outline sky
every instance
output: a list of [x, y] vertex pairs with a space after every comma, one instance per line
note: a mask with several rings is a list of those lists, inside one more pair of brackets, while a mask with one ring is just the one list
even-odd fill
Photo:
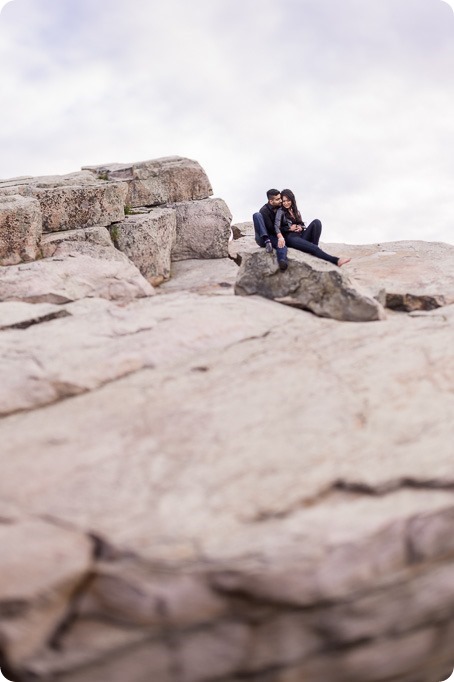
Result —
[[138, 161], [173, 155], [199, 160], [211, 180], [215, 195], [226, 200], [236, 222], [248, 220], [266, 201], [267, 188], [290, 188], [295, 192], [304, 221], [321, 218], [325, 242], [367, 243], [420, 239], [454, 243], [454, 10], [444, 0], [250, 0], [160, 0], [12, 0], [0, 3], [0, 179], [26, 175], [66, 174], [87, 165]]

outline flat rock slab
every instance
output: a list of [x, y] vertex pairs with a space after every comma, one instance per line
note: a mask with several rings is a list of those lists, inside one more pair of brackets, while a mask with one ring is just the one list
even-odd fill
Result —
[[18, 265], [2, 269], [0, 275], [0, 301], [22, 301], [30, 303], [51, 303], [60, 304], [87, 297], [100, 297], [114, 300], [129, 301], [135, 298], [153, 295], [155, 290], [143, 277], [138, 270], [126, 257], [113, 247], [102, 247], [82, 242], [76, 242], [76, 247], [70, 246], [66, 243], [60, 244], [59, 249], [69, 249], [63, 254], [26, 264]]
[[212, 188], [205, 172], [197, 161], [178, 156], [173, 156], [133, 163], [117, 163], [94, 166], [85, 166], [82, 170], [88, 170], [98, 178], [117, 181], [126, 183], [128, 187], [125, 203], [130, 207], [153, 206], [174, 202], [197, 200], [207, 198], [212, 195]]
[[370, 289], [384, 288], [386, 292], [386, 307], [401, 311], [428, 310], [454, 303], [454, 246], [447, 243], [418, 241], [398, 241], [371, 245], [325, 244], [326, 250], [352, 257], [352, 261], [347, 266], [349, 273], [359, 282]]
[[[375, 324], [344, 325], [259, 298], [168, 295], [129, 304], [121, 312], [114, 333], [130, 345], [138, 331], [137, 320], [153, 319], [151, 308], [161, 309], [156, 336], [146, 338], [152, 349], [158, 338], [167, 356], [163, 364], [144, 369], [88, 393], [36, 410], [3, 418], [0, 424], [2, 448], [0, 499], [9, 502], [20, 516], [52, 518], [60, 527], [95, 539], [96, 556], [87, 581], [79, 585], [76, 598], [68, 597], [66, 617], [47, 621], [46, 633], [55, 625], [51, 646], [42, 641], [39, 626], [17, 613], [14, 623], [34, 645], [17, 655], [16, 638], [1, 645], [22, 677], [63, 682], [101, 682], [120, 672], [128, 682], [175, 680], [175, 669], [183, 682], [234, 681], [242, 676], [257, 682], [320, 682], [434, 682], [454, 663], [452, 644], [454, 633], [454, 472], [452, 460], [454, 393], [454, 363], [450, 348], [454, 322], [454, 305], [417, 317], [394, 315]], [[87, 323], [86, 365], [95, 364], [89, 347], [97, 330], [108, 361], [117, 364], [103, 321], [99, 327]], [[47, 608], [61, 603], [50, 574]], [[70, 305], [73, 316], [87, 307], [84, 300]], [[42, 325], [53, 329], [73, 322], [70, 318]], [[2, 332], [17, 347], [19, 332]], [[92, 301], [98, 314], [112, 303]], [[12, 624], [0, 610], [0, 623], [5, 627]], [[46, 544], [43, 556], [55, 556]], [[0, 577], [6, 562], [0, 555]]]
[[373, 321], [385, 318], [384, 310], [380, 303], [366, 291], [364, 291], [339, 268], [307, 254], [294, 250], [288, 261], [288, 269], [284, 272], [279, 271], [276, 256], [266, 253], [263, 248], [251, 253], [241, 252], [242, 259], [235, 286], [235, 294], [240, 295], [258, 295], [299, 308], [310, 311], [322, 317], [330, 317], [337, 320], [356, 321]]
[[238, 266], [230, 259], [226, 259], [198, 260], [199, 259], [181, 261], [172, 263], [170, 280], [159, 287], [158, 293], [172, 293], [180, 291], [191, 291], [206, 295], [229, 295], [233, 294], [233, 290], [238, 272]]
[[[214, 305], [209, 298], [201, 300], [197, 294], [177, 296], [170, 294], [165, 297], [147, 298], [126, 306], [96, 299], [80, 301], [68, 306], [60, 306], [61, 314], [70, 318], [36, 326], [25, 332], [14, 330], [0, 334], [0, 373], [2, 377], [2, 390], [0, 394], [0, 415], [36, 408], [64, 398], [90, 391], [118, 378], [149, 367], [163, 367], [199, 353], [245, 339], [263, 325], [264, 330], [268, 330], [268, 306], [260, 308], [247, 301], [238, 306], [233, 297], [223, 305]], [[249, 320], [252, 310], [256, 313], [256, 321]], [[288, 320], [290, 315], [284, 313], [280, 319]], [[3, 303], [2, 305], [27, 305], [14, 303]]]
[[50, 232], [102, 225], [106, 226], [124, 217], [124, 204], [127, 190], [127, 186], [123, 183], [100, 181], [93, 177], [92, 173], [86, 171], [60, 176], [48, 176], [0, 181], [0, 195], [6, 195], [17, 194], [34, 198], [38, 200], [42, 216], [42, 228], [44, 232]]

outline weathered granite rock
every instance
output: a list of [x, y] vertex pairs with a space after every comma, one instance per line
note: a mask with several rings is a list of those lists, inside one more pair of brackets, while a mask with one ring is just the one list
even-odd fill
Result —
[[40, 246], [43, 257], [48, 258], [57, 255], [62, 255], [66, 252], [75, 253], [79, 251], [84, 252], [84, 248], [80, 249], [80, 244], [89, 244], [103, 247], [112, 248], [113, 244], [109, 232], [105, 227], [96, 226], [89, 228], [84, 228], [53, 233], [43, 235]]
[[[177, 671], [184, 682], [222, 679], [231, 682], [242, 676], [257, 682], [317, 681], [336, 682], [432, 682], [454, 662], [452, 647], [454, 612], [454, 505], [452, 451], [453, 370], [448, 349], [454, 322], [454, 305], [419, 317], [394, 315], [376, 324], [343, 325], [261, 299], [171, 294], [137, 302], [121, 310], [117, 335], [131, 343], [137, 332], [138, 307], [143, 307], [142, 320], [155, 309], [156, 339], [168, 347], [165, 362], [88, 393], [41, 409], [7, 417], [1, 421], [2, 463], [0, 499], [12, 500], [19, 511], [34, 518], [45, 515], [96, 540], [96, 558], [87, 581], [79, 587], [51, 641], [13, 658], [8, 645], [0, 645], [20, 677], [32, 672], [39, 681], [100, 682], [121, 675], [130, 682], [174, 680]], [[170, 356], [178, 338], [183, 345], [191, 315], [196, 315], [193, 338], [184, 351]], [[92, 365], [93, 336], [76, 363], [82, 367]], [[97, 330], [111, 364], [117, 363], [102, 326]], [[55, 350], [62, 361], [74, 352], [56, 340]], [[38, 625], [33, 623], [26, 638], [39, 638]], [[277, 352], [293, 360], [291, 365], [276, 361]], [[70, 323], [70, 318], [47, 323], [47, 328]], [[165, 319], [175, 305], [173, 324]], [[19, 627], [24, 616], [18, 613], [14, 624]], [[54, 594], [48, 607], [60, 603]], [[14, 331], [10, 345], [19, 343]]]
[[363, 291], [342, 271], [336, 266], [295, 250], [289, 260], [288, 270], [280, 272], [276, 258], [261, 249], [256, 252], [243, 255], [235, 287], [235, 293], [240, 296], [257, 294], [292, 306], [310, 311], [322, 317], [330, 317], [337, 320], [366, 321], [384, 319], [385, 315], [383, 307], [367, 291]]
[[149, 296], [155, 293], [153, 288], [144, 278], [127, 257], [112, 246], [108, 247], [96, 246], [86, 242], [73, 242], [61, 241], [57, 247], [53, 257], [21, 265], [12, 266], [2, 271], [0, 281], [0, 301], [22, 301], [30, 303], [49, 303], [60, 304], [87, 297], [100, 297], [112, 300], [129, 301], [138, 297]]
[[159, 285], [170, 276], [171, 252], [176, 236], [176, 212], [172, 209], [155, 208], [144, 214], [127, 216], [122, 222], [116, 223], [110, 227], [110, 233], [117, 248], [128, 256], [131, 261], [138, 267], [143, 276], [155, 286]]
[[[120, 305], [93, 297], [61, 306], [70, 316], [25, 328], [0, 331], [2, 395], [25, 397], [19, 412], [0, 419], [0, 662], [12, 679], [42, 682], [175, 682], [238, 682], [440, 682], [454, 666], [454, 472], [452, 459], [454, 397], [453, 306], [390, 316], [373, 324], [346, 325], [259, 297], [213, 296], [176, 263], [174, 284], [184, 289], [194, 280], [196, 294], [180, 291], [160, 295]], [[70, 240], [59, 244], [60, 259], [69, 260]], [[76, 248], [110, 250], [83, 240]]]
[[42, 220], [39, 202], [34, 199], [17, 195], [0, 195], [0, 266], [11, 265], [33, 260], [38, 256], [39, 252], [38, 246], [42, 231]]
[[96, 177], [108, 180], [114, 180], [127, 183], [128, 190], [125, 200], [126, 205], [131, 207], [154, 206], [167, 203], [205, 199], [212, 195], [212, 188], [205, 172], [198, 162], [178, 156], [172, 156], [147, 161], [125, 164], [117, 163], [94, 166], [86, 166], [82, 169], [92, 172]]
[[327, 244], [324, 248], [334, 250], [352, 258], [348, 266], [349, 273], [360, 283], [369, 288], [383, 287], [386, 291], [386, 307], [401, 311], [431, 310], [454, 302], [454, 245], [437, 242], [411, 241], [399, 241], [382, 244], [366, 245]]
[[226, 258], [228, 254], [228, 248], [230, 233], [231, 213], [223, 199], [207, 199], [194, 202], [186, 202], [171, 204], [176, 211], [177, 220], [176, 235], [176, 242], [172, 250], [172, 260], [175, 261], [199, 258], [203, 259]]
[[124, 217], [124, 205], [127, 189], [125, 183], [97, 181], [89, 171], [59, 176], [48, 176], [0, 181], [0, 195], [19, 194], [37, 199], [41, 207], [43, 232], [50, 232], [88, 227], [99, 225], [106, 226]]

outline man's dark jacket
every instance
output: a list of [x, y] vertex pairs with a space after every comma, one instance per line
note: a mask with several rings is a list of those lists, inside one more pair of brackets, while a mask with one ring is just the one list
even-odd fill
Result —
[[271, 235], [277, 236], [274, 226], [276, 211], [271, 207], [269, 203], [267, 203], [259, 211], [263, 217], [268, 234]]

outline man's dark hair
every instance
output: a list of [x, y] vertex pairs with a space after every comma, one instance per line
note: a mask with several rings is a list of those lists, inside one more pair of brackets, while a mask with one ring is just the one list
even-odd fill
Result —
[[276, 189], [269, 189], [266, 193], [268, 200], [272, 197], [276, 196], [276, 195], [280, 194], [280, 191]]

